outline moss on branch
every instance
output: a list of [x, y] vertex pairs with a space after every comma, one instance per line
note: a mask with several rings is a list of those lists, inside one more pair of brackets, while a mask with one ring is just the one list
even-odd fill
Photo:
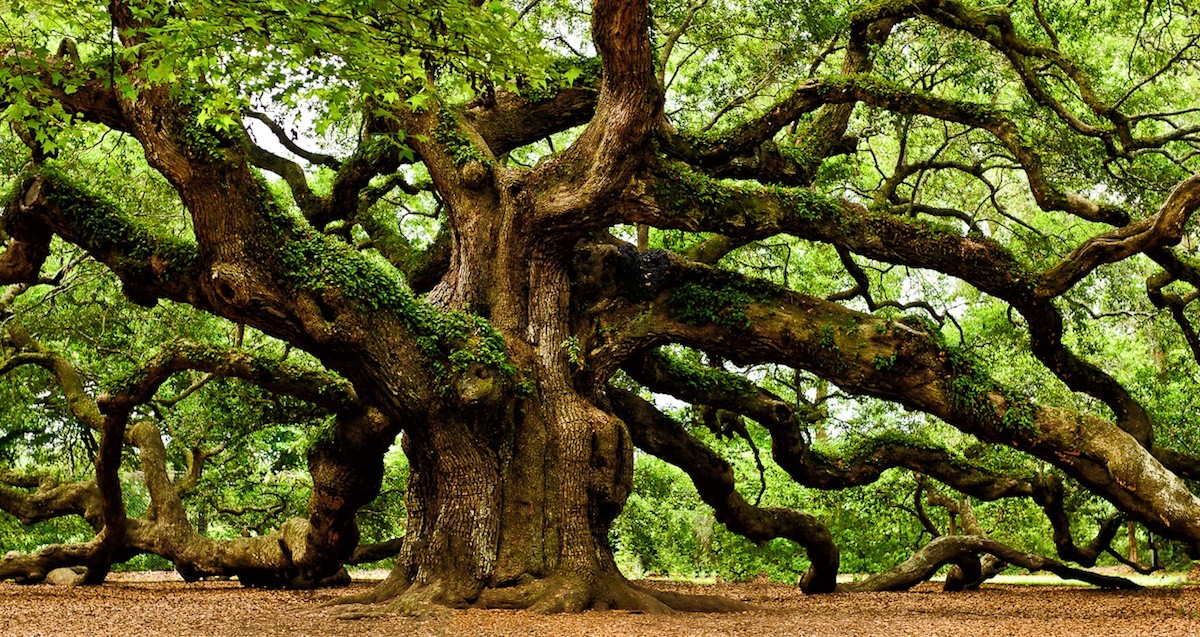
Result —
[[301, 238], [288, 242], [279, 254], [290, 280], [300, 288], [322, 295], [335, 294], [345, 298], [362, 310], [391, 312], [400, 318], [404, 325], [415, 334], [419, 348], [430, 360], [443, 379], [449, 374], [459, 374], [475, 364], [491, 369], [510, 379], [516, 378], [517, 369], [512, 363], [502, 336], [485, 318], [468, 312], [439, 310], [420, 299], [405, 284], [399, 272], [382, 257], [357, 251], [337, 239], [309, 230]]
[[40, 195], [46, 203], [60, 211], [63, 234], [107, 264], [125, 281], [128, 288], [131, 284], [142, 287], [154, 281], [169, 281], [189, 276], [199, 263], [198, 249], [195, 242], [180, 238], [170, 230], [148, 227], [129, 218], [118, 205], [105, 197], [89, 193], [87, 188], [52, 164], [40, 168], [22, 183], [27, 190], [31, 184], [30, 179], [37, 179]]

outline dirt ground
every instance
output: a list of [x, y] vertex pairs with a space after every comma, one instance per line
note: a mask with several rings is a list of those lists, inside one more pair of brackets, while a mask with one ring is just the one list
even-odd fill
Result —
[[[392, 616], [354, 620], [338, 619], [338, 610], [320, 604], [348, 593], [346, 589], [303, 592], [244, 589], [232, 582], [185, 583], [177, 581], [119, 581], [92, 588], [68, 588], [0, 583], [0, 635], [31, 637], [59, 636], [120, 637], [160, 636], [187, 637], [341, 635], [402, 636], [465, 635], [471, 637], [610, 635], [617, 636], [728, 635], [874, 636], [878, 635], [1071, 637], [1101, 635], [1200, 636], [1200, 586], [1133, 592], [1104, 592], [1089, 588], [1058, 586], [989, 586], [978, 592], [946, 594], [931, 583], [906, 593], [843, 594], [807, 597], [792, 587], [775, 584], [732, 584], [706, 585], [653, 582], [652, 586], [683, 592], [726, 595], [753, 604], [757, 610], [725, 614], [682, 614], [659, 616], [614, 612], [547, 616], [518, 611], [440, 610], [423, 617]], [[357, 583], [350, 590], [360, 590], [372, 584]]]

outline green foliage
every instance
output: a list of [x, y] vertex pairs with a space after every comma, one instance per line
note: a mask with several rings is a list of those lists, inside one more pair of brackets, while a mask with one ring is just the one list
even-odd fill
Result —
[[[1000, 386], [985, 373], [979, 363], [967, 353], [951, 347], [947, 353], [955, 374], [950, 382], [955, 408], [971, 412], [979, 419], [990, 423], [997, 431], [1030, 432], [1035, 430], [1035, 408], [1029, 399], [1013, 390]], [[993, 395], [1003, 400], [1002, 405], [995, 402]]]
[[89, 525], [81, 518], [74, 516], [52, 519], [29, 526], [25, 526], [9, 514], [0, 511], [0, 556], [3, 552], [14, 551], [28, 553], [53, 544], [87, 541], [92, 538], [93, 532]]
[[686, 283], [673, 290], [666, 304], [670, 311], [684, 321], [693, 325], [714, 324], [733, 329], [740, 329], [749, 326], [749, 321], [746, 311], [751, 303], [771, 293], [771, 288], [753, 280], [731, 277], [715, 287], [709, 287], [696, 283]]
[[544, 70], [544, 78], [531, 78], [522, 88], [522, 95], [532, 102], [540, 102], [549, 100], [567, 88], [597, 89], [603, 68], [599, 58], [554, 57]]

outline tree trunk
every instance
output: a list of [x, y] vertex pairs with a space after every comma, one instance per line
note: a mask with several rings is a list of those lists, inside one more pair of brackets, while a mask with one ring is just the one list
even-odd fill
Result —
[[360, 601], [375, 602], [396, 598], [404, 605], [429, 601], [454, 606], [525, 608], [546, 611], [575, 611], [590, 608], [621, 608], [654, 611], [693, 607], [718, 608], [711, 600], [678, 598], [640, 589], [626, 581], [616, 568], [607, 534], [632, 487], [633, 446], [623, 423], [582, 401], [542, 396], [542, 400], [513, 403], [493, 413], [444, 418], [418, 434], [406, 433], [403, 446], [411, 464], [407, 497], [408, 529], [398, 561], [387, 581]]
[[725, 600], [681, 598], [632, 586], [618, 571], [607, 535], [632, 489], [633, 444], [626, 426], [587, 392], [571, 354], [569, 245], [542, 245], [528, 232], [512, 226], [502, 208], [518, 205], [497, 195], [502, 201], [462, 202], [452, 219], [454, 248], [450, 271], [428, 298], [444, 309], [481, 313], [503, 334], [510, 355], [521, 369], [525, 390], [504, 387], [484, 369], [474, 378], [469, 370], [458, 377], [444, 406], [420, 423], [406, 424], [403, 445], [411, 467], [406, 501], [409, 518], [403, 548], [388, 580], [368, 595], [351, 600], [373, 602], [396, 599], [399, 605], [433, 602], [454, 606], [529, 608], [548, 612], [608, 608], [660, 611], [695, 608], [716, 610], [730, 605]]
[[523, 608], [549, 612], [617, 608], [657, 612], [671, 610], [726, 610], [741, 605], [721, 598], [685, 597], [647, 590], [626, 581], [617, 569], [607, 535], [632, 486], [633, 447], [623, 423], [591, 407], [581, 414], [592, 419], [592, 427], [577, 436], [549, 424], [547, 410], [526, 402], [524, 413], [516, 404], [482, 423], [456, 419], [445, 420], [421, 438], [406, 434], [403, 445], [411, 463], [407, 499], [408, 529], [398, 561], [387, 581], [369, 594], [348, 601], [378, 602], [396, 598], [402, 609], [415, 603], [434, 602], [456, 607]]

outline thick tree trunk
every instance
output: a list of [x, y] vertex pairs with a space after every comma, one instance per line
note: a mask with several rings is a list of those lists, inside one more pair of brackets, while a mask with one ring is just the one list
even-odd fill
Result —
[[617, 607], [658, 613], [670, 610], [726, 610], [741, 605], [721, 598], [684, 597], [647, 590], [626, 581], [616, 567], [607, 533], [631, 488], [633, 448], [623, 424], [593, 408], [588, 410], [596, 425], [572, 442], [550, 425], [545, 410], [525, 402], [523, 414], [516, 404], [485, 424], [447, 420], [421, 438], [406, 435], [404, 445], [410, 460], [410, 482], [407, 498], [409, 521], [403, 549], [389, 579], [368, 595], [348, 600], [367, 602], [397, 601], [402, 608], [428, 601], [458, 607], [523, 608], [551, 612]]
[[448, 417], [418, 434], [406, 434], [404, 444], [411, 470], [407, 500], [409, 519], [403, 550], [389, 579], [366, 597], [353, 600], [375, 602], [398, 598], [403, 605], [426, 602], [460, 606], [527, 608], [546, 611], [570, 611], [591, 608], [621, 608], [656, 611], [699, 605], [716, 608], [715, 600], [682, 600], [643, 590], [627, 582], [616, 568], [608, 538], [609, 529], [631, 489], [633, 448], [623, 423], [580, 400], [568, 401], [543, 396], [475, 417]]

